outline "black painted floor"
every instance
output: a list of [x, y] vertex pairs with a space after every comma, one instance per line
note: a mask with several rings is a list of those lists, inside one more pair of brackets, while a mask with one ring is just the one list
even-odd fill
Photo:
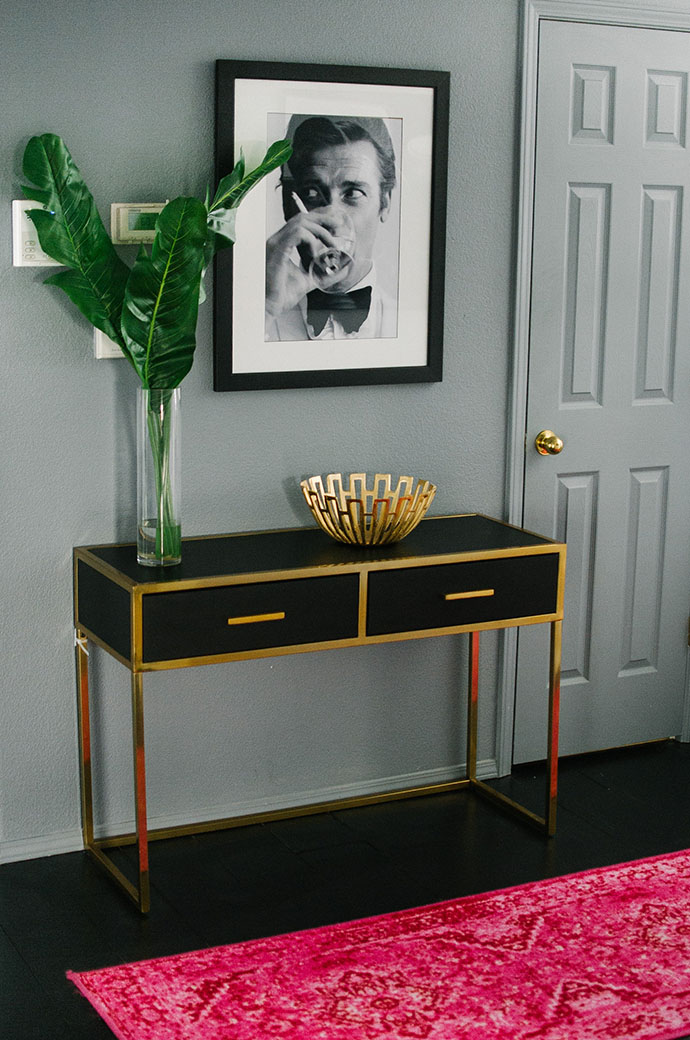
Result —
[[[4, 1040], [112, 1040], [112, 1033], [63, 975], [67, 969], [83, 970], [347, 920], [690, 847], [690, 746], [671, 742], [562, 760], [560, 774], [558, 833], [552, 841], [465, 791], [154, 843], [151, 847], [152, 912], [144, 918], [83, 853], [76, 853], [0, 866], [0, 1037]], [[512, 777], [493, 783], [542, 812], [543, 776], [538, 767], [519, 767]]]

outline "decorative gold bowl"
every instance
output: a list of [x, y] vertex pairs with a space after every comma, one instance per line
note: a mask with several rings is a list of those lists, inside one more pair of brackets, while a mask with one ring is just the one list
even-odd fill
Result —
[[349, 474], [349, 488], [339, 472], [322, 477], [318, 475], [302, 480], [300, 484], [307, 503], [317, 522], [327, 534], [344, 543], [368, 546], [377, 546], [401, 540], [414, 529], [424, 516], [432, 501], [437, 490], [434, 484], [408, 476], [400, 476], [396, 488], [392, 487], [392, 474], [374, 474], [372, 490], [367, 488], [367, 473]]

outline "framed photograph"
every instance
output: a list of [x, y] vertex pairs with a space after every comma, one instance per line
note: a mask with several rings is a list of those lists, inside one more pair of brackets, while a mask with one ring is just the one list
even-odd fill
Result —
[[249, 170], [258, 165], [271, 142], [288, 138], [293, 148], [290, 160], [249, 192], [237, 210], [235, 245], [216, 256], [214, 287], [214, 389], [220, 391], [441, 381], [442, 374], [449, 77], [448, 72], [222, 60], [216, 62], [216, 181], [231, 170], [242, 149]]

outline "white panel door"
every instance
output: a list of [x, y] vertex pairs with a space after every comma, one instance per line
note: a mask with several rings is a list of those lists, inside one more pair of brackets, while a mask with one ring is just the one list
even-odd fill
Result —
[[[690, 74], [690, 33], [548, 20], [540, 25], [529, 374], [525, 466], [525, 526], [568, 542], [562, 681], [561, 752], [569, 754], [677, 735], [681, 728], [690, 597], [690, 157], [688, 135], [688, 82]], [[520, 632], [513, 761], [544, 758], [545, 648], [537, 628]], [[566, 445], [560, 454], [541, 456], [534, 447], [535, 436], [544, 428], [553, 430]]]

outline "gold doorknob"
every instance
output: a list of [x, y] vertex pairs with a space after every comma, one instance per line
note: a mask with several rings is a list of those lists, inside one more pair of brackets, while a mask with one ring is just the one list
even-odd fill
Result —
[[564, 445], [562, 440], [551, 430], [541, 430], [535, 438], [535, 445], [538, 452], [543, 455], [558, 455], [563, 449]]

